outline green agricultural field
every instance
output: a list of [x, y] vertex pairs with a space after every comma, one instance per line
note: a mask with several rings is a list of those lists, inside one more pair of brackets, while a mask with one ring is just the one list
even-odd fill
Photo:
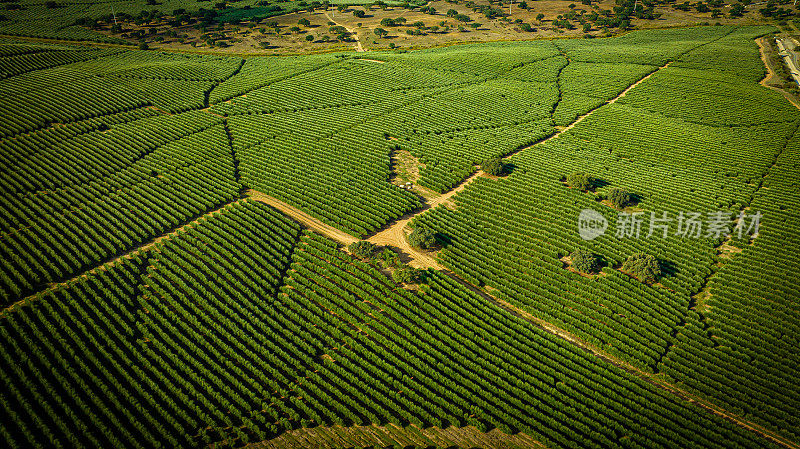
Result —
[[[614, 38], [479, 43], [417, 50], [345, 52], [279, 57], [165, 52], [115, 45], [99, 34], [85, 38], [66, 24], [97, 4], [65, 6], [60, 25], [34, 19], [44, 4], [24, 2], [27, 13], [0, 24], [0, 204], [0, 446], [16, 448], [305, 447], [800, 448], [800, 163], [800, 112], [783, 92], [760, 84], [768, 74], [755, 40], [775, 31], [773, 26], [712, 26], [633, 31]], [[42, 28], [39, 41], [13, 36], [13, 26]], [[609, 226], [587, 238], [584, 215]], [[641, 219], [639, 233], [623, 232], [625, 220]], [[164, 0], [163, 9], [184, 4]]]

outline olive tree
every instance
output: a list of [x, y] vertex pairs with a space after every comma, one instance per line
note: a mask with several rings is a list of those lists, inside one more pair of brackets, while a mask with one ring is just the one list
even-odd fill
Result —
[[608, 194], [608, 198], [611, 203], [615, 208], [619, 209], [623, 209], [633, 204], [634, 200], [633, 195], [629, 192], [625, 190], [619, 188], [615, 188], [610, 190]]
[[566, 177], [566, 182], [569, 187], [577, 189], [585, 192], [595, 187], [595, 179], [587, 174], [581, 172], [577, 172], [571, 174]]
[[576, 270], [585, 273], [594, 273], [600, 269], [600, 260], [597, 255], [584, 249], [578, 248], [570, 254], [571, 266]]
[[623, 271], [627, 272], [643, 282], [650, 283], [656, 282], [661, 273], [661, 269], [659, 261], [654, 256], [643, 253], [637, 253], [628, 257], [622, 267]]
[[501, 158], [495, 158], [486, 161], [481, 164], [481, 169], [486, 173], [493, 176], [500, 176], [505, 174], [506, 168]]
[[348, 247], [348, 251], [354, 256], [362, 259], [366, 259], [372, 256], [375, 250], [375, 244], [364, 240], [351, 243]]
[[410, 235], [409, 234], [408, 241], [412, 246], [424, 249], [428, 249], [433, 247], [437, 244], [436, 237], [436, 232], [427, 227], [418, 224]]
[[405, 284], [418, 284], [424, 281], [425, 270], [423, 270], [407, 266], [397, 269], [392, 273], [392, 277], [395, 282]]

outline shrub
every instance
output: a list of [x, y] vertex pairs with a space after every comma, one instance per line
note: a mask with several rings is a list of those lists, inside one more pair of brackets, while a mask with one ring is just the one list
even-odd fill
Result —
[[618, 209], [623, 209], [633, 204], [634, 202], [632, 194], [622, 189], [618, 188], [614, 188], [609, 192], [608, 197], [609, 200], [614, 207]]
[[584, 173], [579, 172], [573, 173], [567, 176], [566, 181], [568, 186], [582, 191], [586, 191], [590, 190], [595, 187], [595, 182], [594, 178]]
[[384, 267], [386, 268], [399, 266], [400, 262], [399, 255], [392, 250], [388, 248], [384, 248], [382, 252], [378, 256], [379, 259]]
[[651, 255], [643, 253], [639, 253], [629, 256], [628, 259], [624, 262], [622, 270], [632, 275], [643, 282], [650, 283], [656, 282], [661, 273], [661, 268], [657, 259]]
[[366, 259], [371, 257], [375, 250], [375, 244], [367, 241], [361, 240], [362, 241], [353, 242], [348, 246], [348, 250], [352, 255], [361, 259]]
[[425, 271], [423, 270], [411, 267], [406, 266], [396, 270], [392, 273], [392, 277], [395, 282], [405, 284], [417, 284], [423, 282], [424, 278]]
[[424, 249], [429, 249], [436, 245], [436, 233], [431, 229], [419, 224], [409, 236], [408, 241], [412, 246]]
[[500, 158], [495, 158], [486, 161], [481, 165], [481, 169], [486, 173], [495, 176], [500, 176], [505, 174], [505, 165]]
[[570, 254], [571, 262], [571, 266], [576, 270], [585, 273], [592, 273], [598, 271], [600, 268], [600, 261], [598, 256], [593, 253], [583, 249], [577, 249]]
[[141, 50], [147, 50], [149, 49], [149, 45], [145, 42], [140, 42], [138, 45], [138, 49]]

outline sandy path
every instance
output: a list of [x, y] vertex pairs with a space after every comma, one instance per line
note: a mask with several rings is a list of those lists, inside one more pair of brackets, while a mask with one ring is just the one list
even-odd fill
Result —
[[245, 193], [252, 199], [267, 204], [275, 208], [294, 219], [308, 228], [313, 230], [333, 240], [346, 245], [358, 241], [359, 239], [344, 232], [332, 226], [327, 224], [303, 211], [282, 201], [258, 191], [250, 189]]
[[363, 52], [365, 51], [362, 45], [358, 35], [356, 31], [352, 29], [341, 24], [335, 20], [329, 15], [328, 11], [325, 11], [324, 14], [328, 19], [330, 21], [336, 23], [334, 24], [344, 27], [352, 35], [356, 42], [355, 49], [358, 52]]
[[455, 447], [462, 448], [485, 447], [498, 447], [520, 449], [544, 448], [545, 446], [525, 433], [510, 435], [494, 428], [488, 432], [482, 432], [474, 426], [457, 428], [451, 427], [444, 429], [437, 427], [422, 428], [412, 425], [400, 427], [390, 423], [384, 426], [376, 425], [343, 427], [341, 426], [304, 428], [291, 430], [268, 440], [248, 445], [247, 449], [334, 449], [341, 448], [384, 447], [389, 446], [386, 441], [392, 441], [394, 446], [401, 447], [415, 446], [420, 447]]
[[397, 248], [410, 259], [408, 263], [412, 266], [418, 268], [432, 268], [438, 270], [443, 269], [434, 256], [426, 252], [420, 251], [412, 247], [408, 242], [406, 236], [406, 229], [408, 224], [418, 215], [428, 210], [444, 204], [454, 196], [463, 190], [481, 175], [482, 171], [476, 171], [474, 174], [464, 180], [460, 185], [444, 194], [432, 198], [426, 201], [423, 207], [415, 211], [410, 212], [393, 223], [387, 228], [366, 239], [372, 243], [383, 246], [392, 246]]

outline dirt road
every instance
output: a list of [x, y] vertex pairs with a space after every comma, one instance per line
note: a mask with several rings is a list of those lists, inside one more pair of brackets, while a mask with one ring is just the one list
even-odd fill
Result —
[[365, 51], [362, 45], [358, 35], [356, 31], [334, 20], [329, 14], [326, 10], [324, 14], [328, 20], [335, 23], [336, 25], [344, 27], [353, 37], [355, 41], [355, 50], [358, 52], [363, 52]]

